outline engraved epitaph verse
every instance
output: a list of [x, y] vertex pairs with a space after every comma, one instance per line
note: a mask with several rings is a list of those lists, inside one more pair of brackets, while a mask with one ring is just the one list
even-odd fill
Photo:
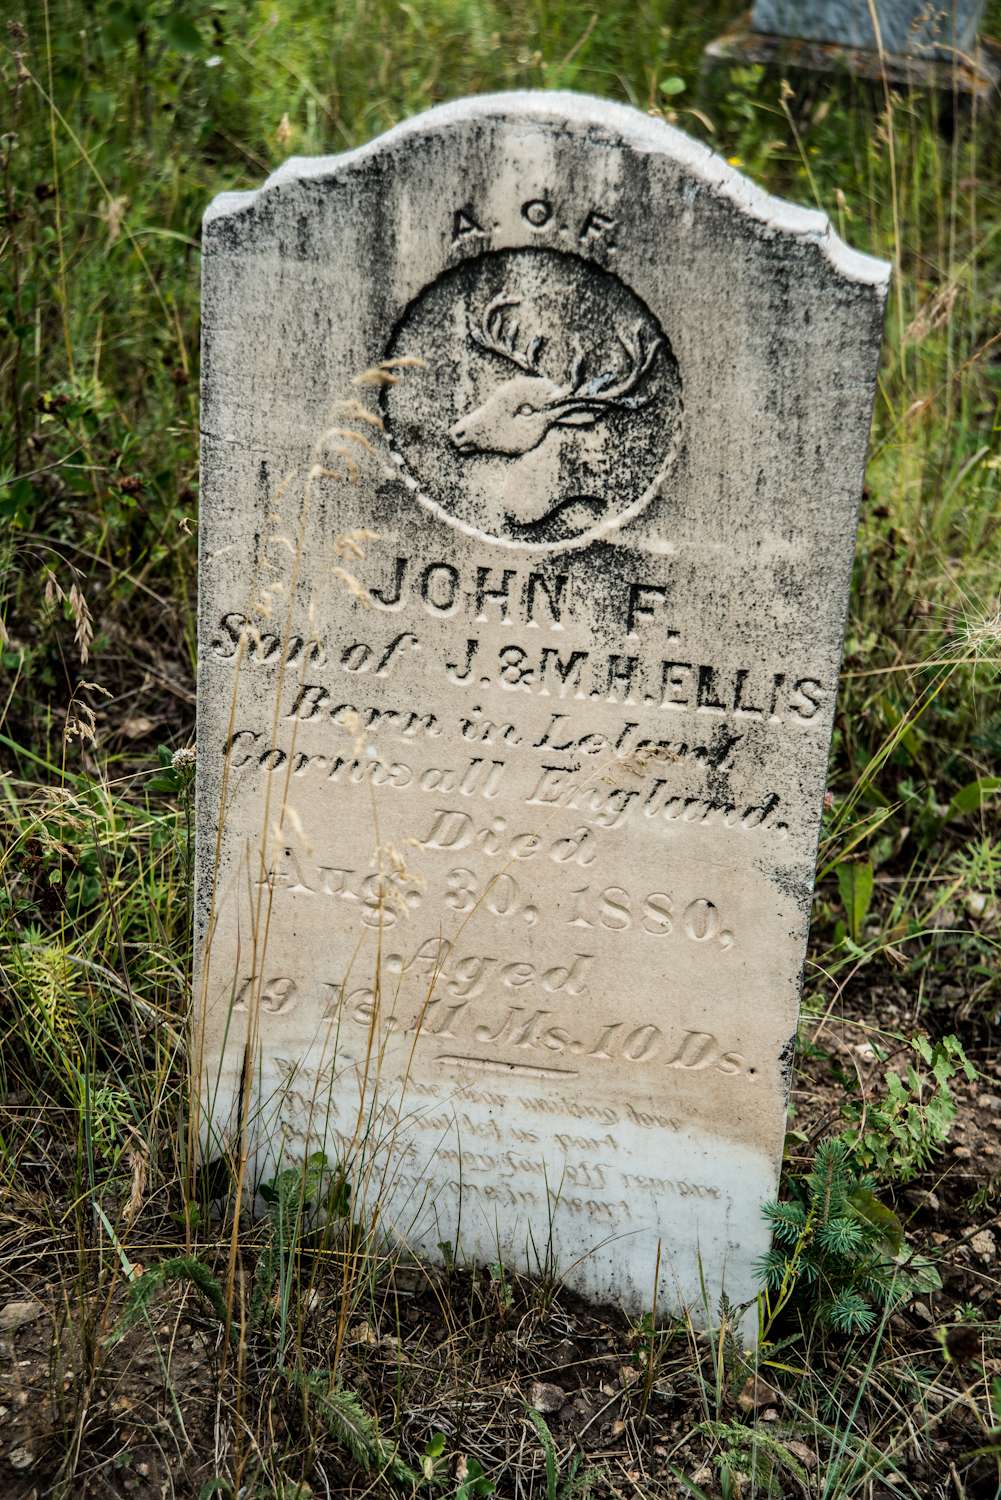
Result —
[[528, 1267], [548, 1238], [577, 1289], [639, 1311], [649, 1306], [659, 1264], [658, 1306], [701, 1308], [702, 1286], [746, 1300], [767, 1235], [759, 1207], [776, 1189], [841, 641], [888, 268], [844, 247], [818, 215], [768, 198], [677, 132], [624, 107], [557, 93], [472, 100], [434, 110], [354, 154], [282, 168], [259, 193], [222, 195], [205, 222], [195, 1080], [202, 1150], [247, 1153], [252, 1184], [315, 1149], [346, 1165], [359, 1211], [376, 1206], [386, 1235], [430, 1257], [458, 1238], [461, 1254]]

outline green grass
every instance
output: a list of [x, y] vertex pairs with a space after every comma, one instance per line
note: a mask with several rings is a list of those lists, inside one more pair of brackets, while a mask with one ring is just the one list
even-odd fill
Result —
[[[572, 87], [662, 110], [773, 191], [822, 207], [848, 241], [895, 263], [825, 819], [789, 1173], [807, 1170], [817, 1137], [861, 1118], [867, 1105], [840, 1036], [908, 1056], [911, 1033], [955, 1034], [983, 1066], [1000, 1016], [1001, 846], [994, 789], [1000, 758], [1001, 164], [995, 119], [961, 107], [943, 129], [941, 101], [841, 80], [790, 79], [749, 67], [700, 75], [701, 49], [740, 8], [689, 4], [356, 0], [14, 2], [4, 67], [2, 342], [0, 349], [0, 606], [4, 683], [0, 698], [0, 1267], [4, 1296], [42, 1298], [50, 1318], [31, 1351], [37, 1457], [31, 1469], [0, 1468], [10, 1494], [113, 1495], [130, 1478], [151, 1493], [290, 1496], [378, 1493], [542, 1495], [800, 1494], [829, 1497], [992, 1493], [998, 1477], [997, 1335], [988, 1310], [993, 1273], [963, 1258], [962, 1245], [997, 1216], [1001, 1188], [985, 1157], [971, 1179], [937, 1155], [911, 1184], [948, 1202], [948, 1215], [917, 1214], [892, 1172], [877, 1184], [921, 1254], [939, 1258], [945, 1284], [926, 1320], [886, 1309], [867, 1340], [844, 1340], [815, 1320], [809, 1294], [790, 1298], [763, 1351], [769, 1381], [785, 1390], [774, 1422], [740, 1400], [752, 1370], [729, 1336], [625, 1325], [507, 1271], [423, 1273], [384, 1261], [369, 1230], [342, 1210], [319, 1232], [305, 1201], [320, 1187], [285, 1184], [287, 1214], [250, 1227], [209, 1211], [215, 1184], [188, 1180], [182, 1151], [191, 928], [189, 790], [157, 758], [192, 739], [197, 507], [199, 238], [201, 211], [217, 191], [255, 186], [289, 154], [342, 151], [443, 98], [490, 89]], [[566, 1371], [583, 1407], [571, 1425], [526, 1416], [532, 1385]], [[1001, 5], [990, 5], [985, 29], [1001, 31]]]

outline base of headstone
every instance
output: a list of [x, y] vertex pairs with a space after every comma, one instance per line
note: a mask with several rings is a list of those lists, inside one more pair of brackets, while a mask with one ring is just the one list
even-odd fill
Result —
[[760, 33], [751, 28], [749, 15], [745, 15], [733, 27], [707, 46], [703, 55], [705, 67], [755, 64], [800, 69], [807, 72], [846, 73], [860, 79], [944, 94], [955, 94], [995, 103], [1001, 78], [1001, 54], [981, 41], [971, 60], [940, 60], [883, 54], [867, 49]]

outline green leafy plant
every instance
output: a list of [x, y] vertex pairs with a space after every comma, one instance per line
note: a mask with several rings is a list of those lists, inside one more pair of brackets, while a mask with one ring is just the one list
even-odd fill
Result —
[[514, 1295], [512, 1287], [504, 1266], [500, 1260], [489, 1264], [488, 1269], [490, 1284], [496, 1299], [498, 1313], [502, 1322], [506, 1321], [513, 1307], [514, 1301]]
[[969, 1457], [990, 1456], [1001, 1461], [1001, 1377], [995, 1376], [990, 1383], [989, 1408], [992, 1422], [987, 1434], [988, 1441], [982, 1446], [973, 1450]]
[[282, 1307], [288, 1302], [293, 1268], [306, 1231], [316, 1222], [347, 1215], [350, 1203], [350, 1186], [341, 1170], [330, 1165], [324, 1153], [316, 1152], [301, 1163], [282, 1171], [270, 1182], [262, 1184], [258, 1191], [267, 1206], [267, 1238], [256, 1263], [250, 1319], [258, 1327], [268, 1318], [271, 1298], [277, 1284]]
[[[803, 1465], [780, 1440], [765, 1431], [758, 1425], [750, 1427], [735, 1421], [707, 1421], [697, 1425], [694, 1430], [712, 1439], [718, 1447], [711, 1460], [716, 1468], [722, 1496], [736, 1499], [743, 1494], [747, 1483], [751, 1484], [753, 1493], [771, 1497], [785, 1497], [790, 1493], [787, 1481], [791, 1478], [805, 1494], [809, 1489], [809, 1476]], [[676, 1477], [684, 1478], [675, 1470]]]
[[791, 1200], [767, 1204], [763, 1212], [773, 1231], [774, 1245], [756, 1264], [764, 1286], [761, 1303], [762, 1335], [766, 1337], [779, 1314], [794, 1298], [811, 1319], [841, 1334], [863, 1334], [875, 1326], [879, 1310], [901, 1302], [916, 1291], [939, 1283], [931, 1264], [905, 1256], [903, 1228], [895, 1214], [874, 1196], [872, 1178], [859, 1173], [846, 1140], [832, 1137], [818, 1145], [812, 1171], [793, 1185]]
[[452, 1455], [446, 1451], [446, 1438], [444, 1433], [438, 1431], [428, 1440], [421, 1457], [421, 1474], [426, 1484], [438, 1488], [451, 1488], [454, 1477], [455, 1488], [452, 1492], [453, 1500], [485, 1500], [494, 1493], [496, 1486], [487, 1476], [478, 1460], [462, 1454]]
[[444, 1433], [434, 1433], [425, 1444], [425, 1450], [420, 1457], [420, 1474], [427, 1485], [438, 1490], [449, 1490], [453, 1500], [488, 1500], [498, 1486], [486, 1474], [480, 1461], [463, 1454], [448, 1454]]
[[864, 936], [864, 925], [871, 903], [874, 885], [874, 872], [872, 864], [866, 861], [850, 860], [838, 865], [836, 872], [839, 891], [845, 912], [848, 934], [855, 944], [860, 944]]
[[997, 795], [1001, 788], [1001, 776], [983, 776], [965, 785], [953, 795], [945, 815], [946, 820], [966, 816], [981, 809], [987, 799]]
[[457, 1485], [454, 1495], [454, 1500], [485, 1500], [495, 1492], [496, 1486], [486, 1475], [479, 1461], [474, 1458], [464, 1459], [461, 1469], [461, 1477], [457, 1476]]
[[854, 1163], [863, 1170], [873, 1172], [881, 1181], [907, 1183], [941, 1151], [949, 1137], [957, 1109], [949, 1083], [961, 1072], [971, 1081], [978, 1076], [956, 1036], [948, 1035], [933, 1045], [920, 1036], [910, 1043], [915, 1058], [903, 1077], [892, 1071], [886, 1071], [886, 1091], [880, 1099], [845, 1103], [842, 1112], [855, 1131], [842, 1137]]
[[306, 1409], [312, 1404], [320, 1416], [330, 1436], [348, 1451], [361, 1469], [368, 1474], [382, 1473], [397, 1484], [415, 1486], [421, 1485], [422, 1477], [399, 1458], [396, 1447], [382, 1438], [376, 1421], [364, 1408], [356, 1392], [339, 1384], [330, 1371], [294, 1371], [289, 1371], [289, 1379], [293, 1388], [301, 1398]]
[[949, 871], [958, 877], [963, 886], [971, 890], [982, 888], [994, 892], [1001, 886], [1001, 841], [985, 834], [955, 851], [949, 861]]
[[198, 1491], [198, 1500], [230, 1500], [233, 1495], [233, 1487], [229, 1480], [223, 1477], [216, 1476], [204, 1483]]
[[222, 1287], [218, 1279], [196, 1256], [184, 1255], [161, 1261], [131, 1281], [126, 1301], [117, 1323], [107, 1341], [109, 1348], [120, 1342], [129, 1330], [146, 1317], [155, 1297], [164, 1287], [173, 1282], [188, 1281], [198, 1290], [209, 1304], [235, 1345], [238, 1341], [238, 1332], [230, 1319]]
[[436, 1432], [427, 1442], [421, 1456], [421, 1472], [423, 1477], [427, 1482], [432, 1483], [440, 1477], [440, 1469], [445, 1460], [446, 1438], [444, 1433]]
[[604, 1469], [597, 1466], [585, 1466], [579, 1453], [574, 1455], [565, 1473], [562, 1473], [556, 1446], [549, 1428], [543, 1417], [533, 1409], [528, 1409], [528, 1416], [538, 1434], [543, 1450], [546, 1473], [546, 1500], [588, 1500], [597, 1484], [607, 1477]]
[[173, 795], [184, 800], [193, 791], [196, 759], [194, 748], [171, 751], [168, 746], [160, 745], [157, 752], [159, 769], [149, 782], [149, 789], [156, 793]]

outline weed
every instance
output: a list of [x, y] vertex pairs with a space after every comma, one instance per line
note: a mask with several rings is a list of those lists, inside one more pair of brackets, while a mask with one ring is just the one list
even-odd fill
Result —
[[325, 1371], [291, 1371], [289, 1378], [293, 1388], [302, 1400], [304, 1419], [308, 1422], [310, 1406], [314, 1407], [330, 1435], [349, 1452], [365, 1473], [385, 1473], [399, 1484], [413, 1486], [420, 1484], [421, 1477], [400, 1459], [395, 1448], [384, 1440], [373, 1418], [364, 1409], [356, 1393], [339, 1385], [330, 1373]]
[[231, 1339], [236, 1340], [239, 1334], [231, 1322], [220, 1282], [198, 1258], [190, 1256], [178, 1256], [158, 1263], [139, 1274], [135, 1273], [119, 1320], [108, 1340], [109, 1346], [116, 1344], [142, 1319], [147, 1318], [151, 1306], [158, 1293], [173, 1282], [189, 1282], [203, 1295]]
[[939, 1281], [931, 1267], [902, 1263], [903, 1229], [895, 1214], [874, 1198], [872, 1178], [860, 1175], [853, 1163], [849, 1147], [843, 1139], [828, 1139], [818, 1146], [812, 1170], [794, 1186], [795, 1196], [787, 1202], [766, 1204], [765, 1215], [773, 1230], [774, 1246], [761, 1260], [763, 1336], [767, 1337], [778, 1315], [795, 1296], [808, 1312], [839, 1334], [861, 1334], [875, 1327], [878, 1309], [902, 1302], [918, 1288]]
[[587, 1466], [579, 1455], [574, 1455], [564, 1473], [555, 1443], [545, 1419], [536, 1411], [529, 1409], [527, 1414], [539, 1437], [543, 1450], [545, 1465], [545, 1500], [590, 1500], [596, 1486], [604, 1482], [606, 1478], [605, 1470], [598, 1466]]
[[277, 1289], [277, 1310], [284, 1325], [298, 1290], [298, 1263], [310, 1226], [331, 1222], [347, 1214], [350, 1202], [350, 1186], [340, 1170], [330, 1167], [323, 1152], [313, 1154], [302, 1164], [285, 1169], [272, 1182], [260, 1184], [259, 1191], [267, 1206], [267, 1233], [265, 1243], [258, 1255], [254, 1276], [251, 1317], [255, 1326], [266, 1322], [273, 1310], [272, 1299]]
[[[972, 1082], [978, 1075], [957, 1038], [949, 1034], [934, 1044], [919, 1036], [909, 1044], [918, 1064], [910, 1063], [903, 1077], [891, 1069], [885, 1073], [886, 1091], [882, 1098], [860, 1104], [849, 1100], [841, 1108], [854, 1130], [843, 1138], [854, 1164], [885, 1183], [907, 1183], [946, 1146], [956, 1114], [956, 1104], [949, 1084], [959, 1073]], [[884, 1060], [878, 1049], [874, 1048], [878, 1060]]]
[[788, 1481], [792, 1479], [802, 1493], [809, 1493], [809, 1475], [802, 1463], [784, 1443], [759, 1427], [750, 1428], [736, 1421], [724, 1422], [702, 1422], [697, 1429], [712, 1440], [714, 1449], [710, 1462], [716, 1469], [722, 1495], [737, 1500], [748, 1482], [757, 1493], [767, 1496], [784, 1497], [789, 1493]]

